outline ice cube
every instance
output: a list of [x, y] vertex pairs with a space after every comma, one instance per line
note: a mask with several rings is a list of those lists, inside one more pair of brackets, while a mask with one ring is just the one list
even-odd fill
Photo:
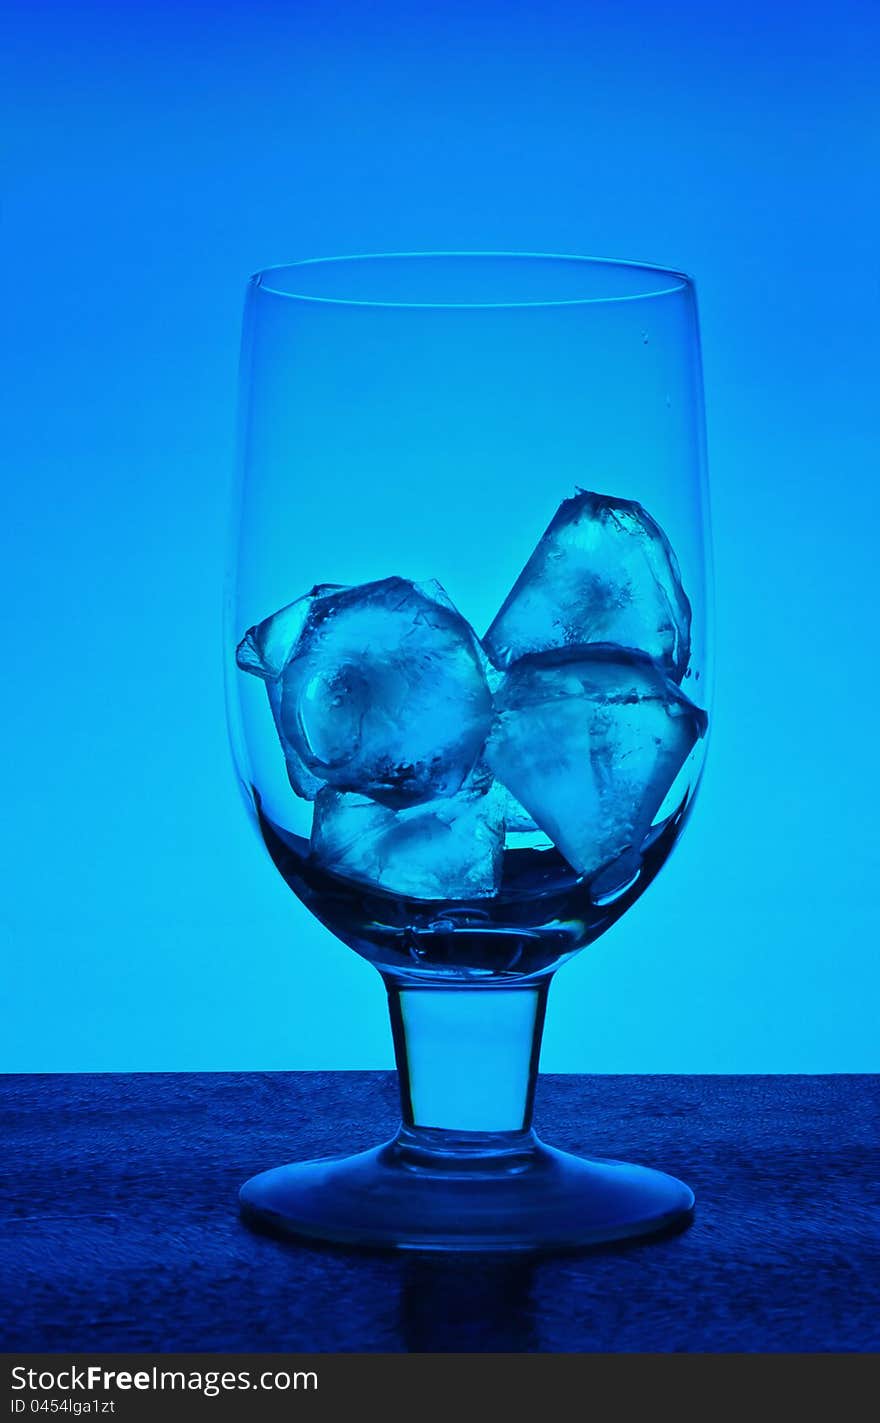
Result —
[[496, 720], [484, 754], [495, 775], [541, 827], [576, 872], [588, 877], [623, 856], [636, 863], [641, 844], [670, 786], [706, 726], [706, 718], [648, 656], [624, 648], [595, 645], [529, 655], [513, 665], [496, 697]]
[[[437, 584], [415, 584], [398, 576], [355, 587], [327, 591], [324, 587], [310, 595], [303, 610], [296, 603], [284, 611], [284, 635], [256, 637], [264, 623], [244, 640], [238, 665], [277, 678], [267, 684], [293, 788], [311, 798], [322, 784], [365, 795], [395, 808], [453, 794], [463, 785], [481, 751], [491, 723], [491, 694], [487, 683], [485, 657], [474, 633]], [[296, 636], [292, 648], [285, 652], [290, 631]]]
[[322, 584], [313, 587], [309, 592], [248, 630], [236, 650], [236, 662], [240, 669], [254, 674], [269, 682], [280, 677], [286, 663], [301, 633], [310, 608], [315, 600], [342, 590], [342, 585]]
[[485, 636], [483, 645], [496, 666], [506, 668], [524, 655], [572, 645], [613, 643], [643, 651], [657, 660], [676, 681], [681, 682], [690, 656], [691, 607], [681, 585], [678, 563], [669, 541], [652, 517], [636, 502], [583, 491], [561, 504]]
[[236, 650], [236, 661], [239, 668], [260, 678], [265, 682], [270, 706], [284, 756], [288, 778], [292, 788], [301, 797], [312, 801], [323, 782], [313, 776], [284, 735], [281, 720], [281, 674], [301, 634], [309, 611], [315, 601], [341, 589], [341, 585], [321, 584], [313, 587], [309, 592], [248, 630]]
[[316, 797], [311, 842], [312, 855], [324, 866], [339, 875], [411, 898], [448, 901], [491, 897], [500, 883], [504, 833], [502, 812], [496, 787], [481, 791], [470, 786], [453, 795], [396, 811], [362, 795], [340, 792], [330, 787], [323, 788]]
[[532, 833], [538, 830], [539, 828], [524, 806], [516, 799], [506, 786], [496, 781], [506, 831], [519, 834]]
[[[506, 832], [534, 832], [539, 829], [526, 810], [515, 798], [505, 786], [495, 779], [492, 769], [482, 756], [469, 777], [469, 785], [486, 791], [493, 787], [500, 806]], [[496, 672], [497, 686], [503, 681], [503, 675]]]

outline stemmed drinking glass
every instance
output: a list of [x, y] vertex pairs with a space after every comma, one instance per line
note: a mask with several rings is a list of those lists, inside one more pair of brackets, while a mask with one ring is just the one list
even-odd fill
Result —
[[276, 869], [324, 926], [378, 969], [387, 989], [401, 1092], [402, 1125], [393, 1140], [364, 1153], [271, 1168], [240, 1191], [244, 1218], [273, 1231], [340, 1242], [426, 1249], [510, 1250], [576, 1246], [668, 1230], [689, 1220], [694, 1198], [685, 1184], [648, 1167], [577, 1158], [540, 1143], [530, 1124], [547, 990], [557, 968], [610, 927], [652, 882], [681, 834], [701, 772], [707, 729], [707, 532], [702, 387], [693, 283], [677, 271], [575, 257], [492, 254], [406, 254], [299, 262], [255, 275], [248, 288], [242, 361], [239, 485], [225, 644], [231, 741], [244, 797]]

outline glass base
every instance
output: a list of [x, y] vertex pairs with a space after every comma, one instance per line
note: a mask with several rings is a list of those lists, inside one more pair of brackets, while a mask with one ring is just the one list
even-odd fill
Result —
[[424, 1151], [405, 1127], [393, 1141], [356, 1155], [291, 1164], [266, 1171], [247, 1181], [240, 1191], [241, 1214], [246, 1224], [273, 1234], [363, 1247], [440, 1251], [540, 1251], [573, 1249], [683, 1230], [693, 1218], [694, 1195], [683, 1182], [653, 1169], [610, 1160], [587, 1160], [546, 1146], [528, 1131], [513, 1149], [484, 1155]]

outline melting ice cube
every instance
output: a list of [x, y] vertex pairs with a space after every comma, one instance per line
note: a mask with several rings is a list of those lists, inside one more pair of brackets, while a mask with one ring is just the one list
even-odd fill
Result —
[[396, 808], [455, 793], [462, 786], [481, 751], [491, 720], [491, 695], [486, 679], [484, 655], [472, 630], [437, 583], [418, 584], [396, 577], [350, 588], [320, 588], [249, 632], [238, 649], [238, 666], [265, 677], [293, 789], [311, 799], [322, 784], [365, 795]]
[[503, 815], [496, 787], [485, 791], [468, 787], [451, 796], [399, 810], [392, 809], [362, 795], [342, 793], [326, 786], [316, 797], [311, 843], [312, 853], [322, 865], [340, 875], [376, 886], [390, 892], [421, 899], [452, 900], [489, 897], [496, 893], [500, 881], [504, 838]]
[[589, 876], [624, 855], [635, 859], [656, 813], [680, 769], [706, 725], [706, 717], [646, 655], [618, 647], [595, 645], [529, 655], [511, 667], [496, 697], [496, 720], [484, 754], [495, 775], [524, 807], [578, 873]]
[[644, 651], [662, 664], [671, 677], [680, 683], [688, 664], [690, 649], [691, 607], [681, 585], [678, 563], [667, 537], [648, 513], [635, 502], [583, 491], [561, 504], [484, 638], [485, 649], [497, 667], [508, 667], [523, 655], [573, 645], [612, 643]]

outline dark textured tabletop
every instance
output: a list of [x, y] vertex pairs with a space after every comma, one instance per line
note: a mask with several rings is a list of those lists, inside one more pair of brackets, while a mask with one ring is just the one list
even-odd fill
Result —
[[680, 1236], [592, 1254], [531, 1258], [373, 1254], [284, 1243], [250, 1233], [237, 1219], [236, 1189], [249, 1174], [287, 1160], [361, 1148], [390, 1135], [396, 1124], [396, 1079], [385, 1073], [221, 1074], [14, 1076], [2, 1079], [3, 1189], [0, 1211], [0, 1349], [50, 1351], [865, 1351], [880, 1349], [880, 1252], [877, 1137], [878, 1077], [542, 1077], [535, 1122], [544, 1138], [565, 1149], [656, 1165], [686, 1179], [697, 1193], [696, 1223]]

